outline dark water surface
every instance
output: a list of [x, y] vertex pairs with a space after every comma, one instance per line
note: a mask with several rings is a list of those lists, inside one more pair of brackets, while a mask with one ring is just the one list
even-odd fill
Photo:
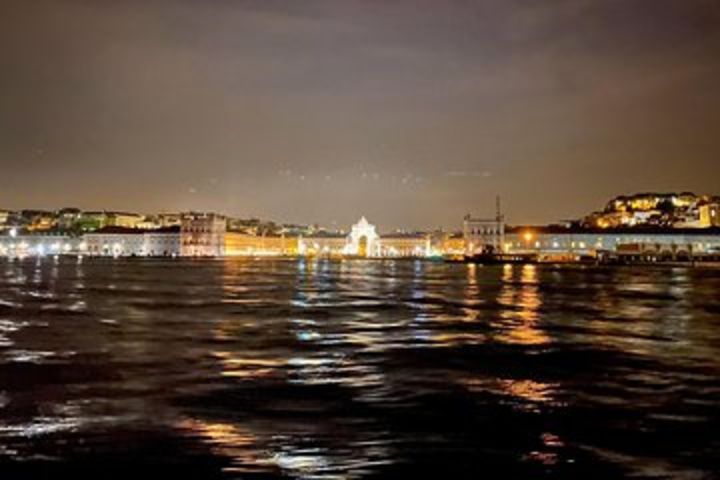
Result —
[[427, 262], [251, 260], [193, 261], [66, 259], [0, 261], [0, 479], [89, 478], [188, 478], [305, 479], [404, 478], [713, 478], [720, 469], [720, 270], [526, 266], [483, 267]]

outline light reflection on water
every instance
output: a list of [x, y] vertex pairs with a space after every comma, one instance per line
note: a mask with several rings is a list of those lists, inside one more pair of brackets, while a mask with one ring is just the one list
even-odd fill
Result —
[[212, 261], [76, 260], [58, 259], [3, 262], [0, 274], [0, 469], [30, 479], [39, 469], [58, 468], [82, 478], [96, 478], [99, 468], [107, 478], [155, 464], [160, 471], [194, 472], [200, 478], [370, 478], [431, 477], [526, 476], [613, 478], [657, 472], [686, 476], [713, 472], [720, 439], [703, 427], [718, 421], [720, 392], [720, 272], [715, 270], [578, 268], [525, 265], [493, 267], [413, 261], [243, 260]]

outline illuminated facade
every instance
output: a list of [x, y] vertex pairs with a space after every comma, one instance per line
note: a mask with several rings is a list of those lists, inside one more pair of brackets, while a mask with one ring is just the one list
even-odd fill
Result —
[[73, 229], [77, 223], [80, 218], [82, 213], [79, 209], [75, 208], [63, 208], [57, 212], [57, 225], [60, 229], [67, 230]]
[[645, 245], [645, 249], [653, 249], [659, 252], [682, 252], [709, 253], [720, 251], [720, 233], [705, 233], [701, 230], [679, 232], [647, 233], [641, 232], [606, 233], [586, 232], [545, 232], [534, 229], [519, 228], [507, 233], [504, 247], [504, 251], [508, 253], [535, 253], [542, 256], [566, 255], [571, 257], [576, 256], [594, 256], [603, 251], [617, 251], [628, 245]]
[[298, 241], [298, 254], [312, 256], [347, 257], [373, 258], [394, 257], [423, 257], [431, 255], [432, 249], [430, 236], [426, 234], [393, 234], [381, 236], [377, 231], [376, 226], [368, 222], [363, 216], [351, 229], [349, 235], [329, 234], [321, 234], [305, 237], [300, 237]]
[[464, 218], [463, 227], [463, 234], [465, 246], [466, 255], [475, 255], [481, 253], [497, 253], [502, 252], [505, 241], [505, 224], [502, 216], [498, 213], [495, 219], [482, 219], [472, 218], [469, 214]]
[[181, 239], [181, 256], [196, 257], [216, 257], [225, 255], [225, 238], [227, 225], [225, 217], [214, 213], [199, 213], [191, 212], [182, 215], [180, 231]]
[[169, 227], [167, 228], [144, 232], [144, 254], [148, 256], [159, 256], [164, 257], [181, 255], [181, 237], [179, 233], [179, 228], [175, 227]]
[[609, 202], [604, 210], [607, 212], [614, 211], [618, 212], [627, 211], [638, 211], [661, 210], [671, 208], [686, 208], [691, 207], [698, 202], [699, 197], [690, 192], [684, 192], [679, 194], [673, 193], [641, 193], [629, 196], [619, 196]]
[[708, 218], [703, 219], [703, 212], [709, 213], [707, 206], [717, 202], [717, 197], [706, 196], [698, 196], [689, 192], [683, 193], [645, 193], [628, 196], [621, 196], [611, 200], [602, 212], [595, 212], [583, 219], [583, 226], [591, 228], [601, 228], [605, 229], [642, 226], [649, 226], [673, 228], [706, 228], [712, 225]]
[[364, 257], [376, 257], [380, 256], [380, 238], [374, 225], [370, 224], [364, 216], [352, 227], [343, 251], [345, 255]]
[[78, 251], [80, 241], [65, 235], [37, 234], [25, 235], [12, 234], [0, 236], [0, 256], [7, 257], [18, 257], [33, 256], [56, 255], [64, 254]]
[[296, 237], [254, 235], [236, 232], [227, 232], [225, 235], [225, 245], [224, 250], [226, 256], [284, 256], [297, 255], [298, 251], [298, 238]]
[[177, 213], [161, 213], [157, 215], [156, 221], [162, 228], [174, 226], [180, 226], [182, 222], [182, 218], [181, 214]]
[[22, 223], [26, 226], [27, 230], [33, 232], [42, 232], [52, 230], [57, 224], [55, 216], [53, 212], [34, 210], [22, 210], [21, 215]]
[[121, 227], [106, 227], [97, 231], [83, 235], [82, 248], [79, 253], [85, 253], [92, 256], [111, 256], [115, 257], [134, 256], [154, 256], [161, 257], [178, 256], [181, 252], [181, 236], [178, 227], [172, 228], [146, 231]]
[[465, 251], [466, 247], [464, 238], [462, 234], [453, 234], [447, 235], [442, 244], [441, 253], [444, 255], [449, 255], [453, 256], [462, 255]]
[[720, 203], [709, 203], [704, 205], [700, 206], [699, 211], [699, 220], [700, 226], [704, 228], [711, 227], [720, 227]]
[[108, 212], [106, 225], [111, 226], [127, 228], [137, 228], [140, 223], [144, 221], [144, 216], [139, 214], [122, 212]]
[[380, 256], [385, 257], [426, 257], [432, 255], [431, 242], [430, 236], [426, 234], [397, 234], [384, 236], [380, 239]]
[[301, 236], [298, 240], [298, 254], [312, 256], [326, 256], [339, 257], [343, 255], [347, 244], [347, 236], [335, 234], [320, 234], [306, 237]]
[[84, 235], [85, 250], [88, 255], [95, 256], [111, 256], [115, 257], [128, 256], [140, 256], [144, 255], [144, 236], [142, 232], [128, 229], [113, 227], [106, 227], [95, 232]]
[[135, 228], [139, 228], [144, 220], [144, 216], [136, 213], [105, 211], [87, 211], [77, 215], [76, 221], [83, 230], [88, 231], [97, 230], [106, 227]]

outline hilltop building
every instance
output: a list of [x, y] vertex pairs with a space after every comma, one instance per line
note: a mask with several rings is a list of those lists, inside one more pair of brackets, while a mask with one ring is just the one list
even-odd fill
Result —
[[720, 201], [716, 201], [712, 203], [707, 203], [699, 207], [699, 221], [701, 228], [716, 227], [720, 227]]
[[717, 204], [717, 199], [709, 196], [699, 196], [689, 192], [681, 193], [642, 193], [629, 196], [619, 196], [609, 202], [603, 211], [593, 213], [587, 216], [582, 223], [586, 228], [599, 228], [606, 229], [649, 226], [654, 227], [677, 228], [705, 228], [712, 225], [709, 219], [703, 220], [701, 216], [705, 205]]
[[11, 211], [7, 210], [0, 210], [0, 231], [3, 231], [12, 228], [10, 221], [12, 213]]
[[140, 228], [140, 224], [144, 221], [145, 217], [136, 213], [108, 211], [87, 211], [78, 215], [75, 225], [81, 230], [86, 231], [93, 231], [101, 229], [105, 227]]

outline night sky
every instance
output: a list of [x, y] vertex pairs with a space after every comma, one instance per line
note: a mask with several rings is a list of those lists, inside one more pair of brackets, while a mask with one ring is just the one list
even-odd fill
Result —
[[716, 0], [487, 0], [255, 0], [0, 0], [0, 208], [104, 208], [142, 211], [214, 210], [238, 216], [345, 226], [363, 214], [382, 227], [458, 227], [465, 213], [493, 214], [495, 194], [501, 194], [510, 223], [548, 222], [575, 217], [601, 207], [613, 195], [651, 190], [720, 193], [720, 3]]

